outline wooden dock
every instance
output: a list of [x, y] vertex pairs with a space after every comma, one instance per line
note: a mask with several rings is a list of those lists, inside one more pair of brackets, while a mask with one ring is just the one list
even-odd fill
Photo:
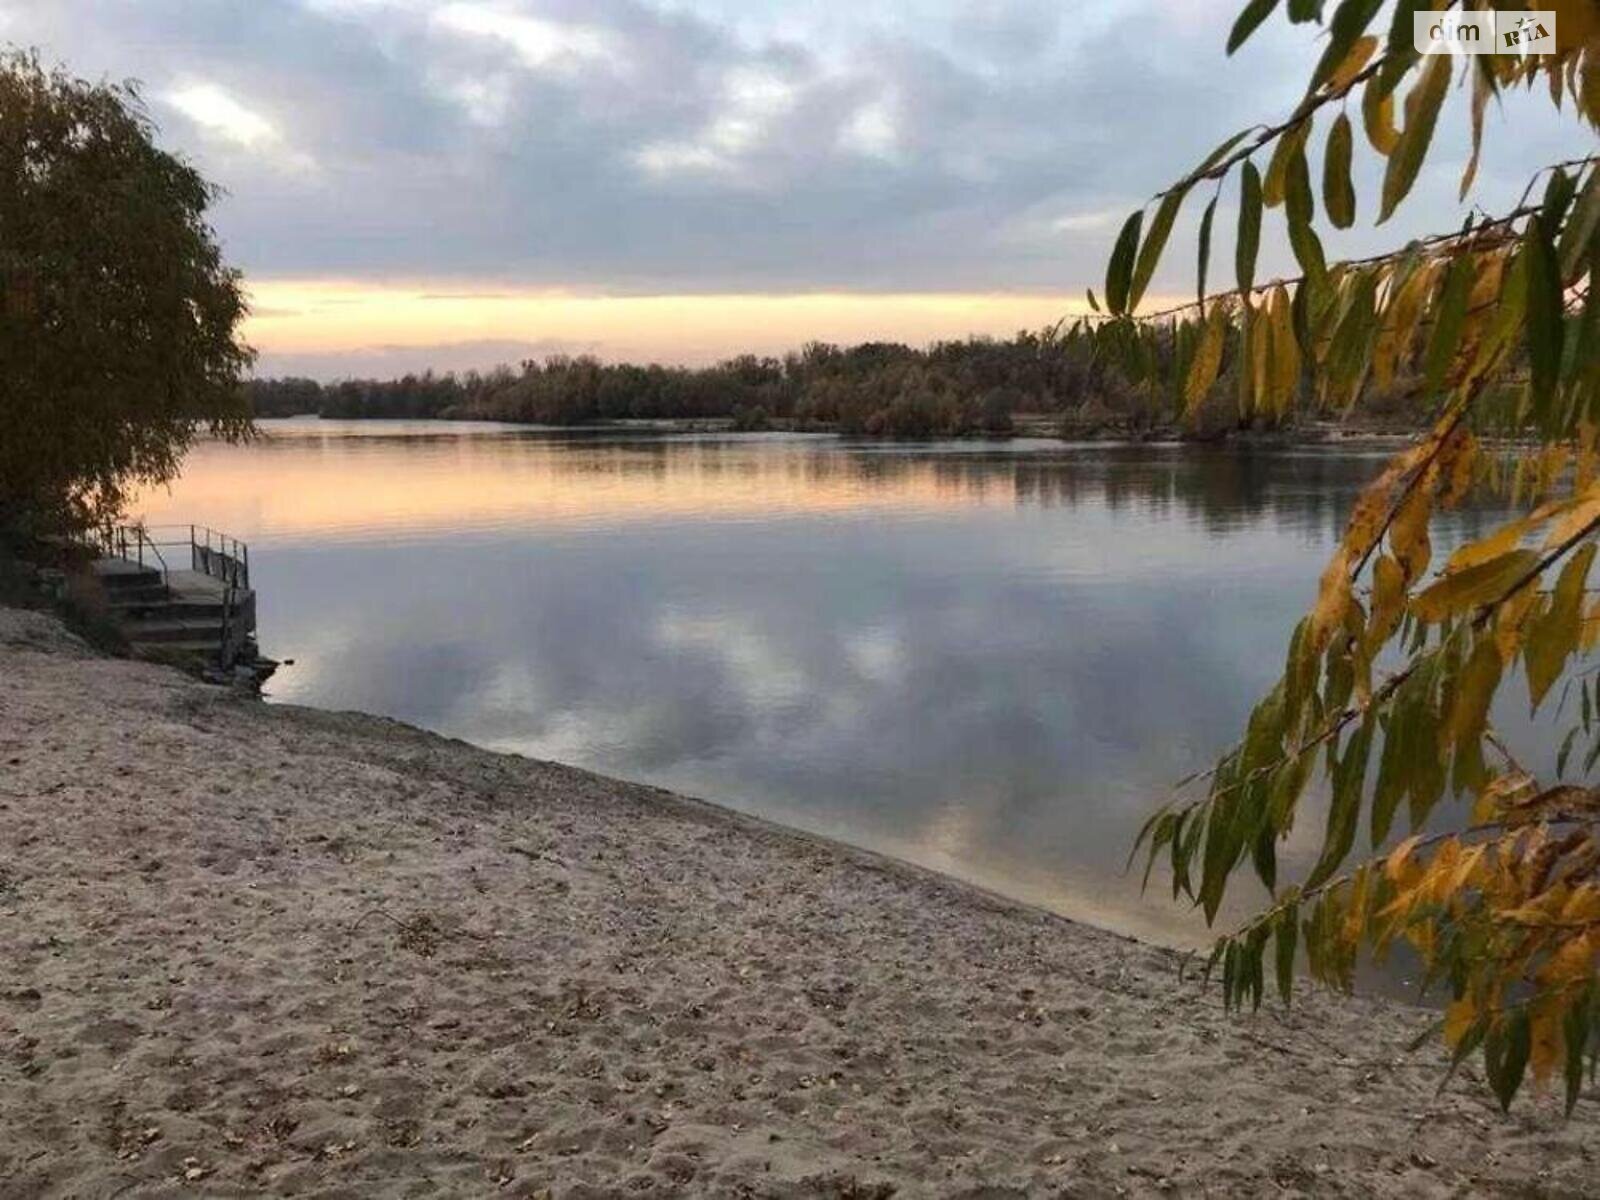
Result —
[[256, 604], [248, 573], [248, 550], [241, 542], [197, 525], [151, 529], [133, 527], [105, 531], [95, 545], [101, 556], [92, 564], [117, 624], [134, 649], [192, 657], [225, 672], [255, 657]]

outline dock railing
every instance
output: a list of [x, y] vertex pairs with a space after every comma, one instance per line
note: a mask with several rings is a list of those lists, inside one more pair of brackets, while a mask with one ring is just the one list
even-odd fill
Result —
[[235, 610], [242, 592], [249, 592], [249, 550], [244, 541], [202, 525], [142, 525], [109, 526], [96, 531], [89, 541], [98, 553], [159, 570], [163, 587], [171, 587], [171, 571], [164, 551], [188, 547], [191, 571], [213, 578], [223, 585], [217, 666], [225, 672], [232, 664], [230, 660], [235, 648]]
[[231, 590], [249, 590], [249, 550], [245, 542], [204, 525], [184, 525], [144, 525], [110, 526], [97, 530], [93, 538], [93, 547], [103, 554], [159, 569], [164, 584], [170, 582], [170, 568], [162, 549], [188, 548], [191, 570], [221, 581]]

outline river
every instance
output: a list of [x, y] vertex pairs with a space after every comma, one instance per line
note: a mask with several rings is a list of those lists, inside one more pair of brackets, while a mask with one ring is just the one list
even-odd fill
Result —
[[[136, 508], [149, 522], [204, 522], [250, 542], [263, 652], [292, 660], [268, 685], [272, 701], [380, 713], [481, 744], [657, 784], [914, 861], [1086, 920], [1169, 942], [1194, 943], [1205, 933], [1197, 918], [1122, 873], [1132, 835], [1174, 780], [1211, 762], [1279, 671], [1285, 646], [1358, 489], [1384, 460], [1382, 448], [1229, 449], [1025, 440], [920, 444], [849, 443], [829, 436], [550, 431], [475, 423], [263, 421], [265, 437], [249, 446], [200, 445], [174, 487], [145, 494]], [[1291, 863], [1315, 852], [1321, 821], [1308, 815], [1286, 851]], [[1485, 517], [1455, 516], [1449, 538]]]

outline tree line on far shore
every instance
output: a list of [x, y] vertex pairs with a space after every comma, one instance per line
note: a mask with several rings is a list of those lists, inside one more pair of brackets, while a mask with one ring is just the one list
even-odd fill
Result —
[[485, 372], [409, 374], [394, 380], [347, 380], [325, 384], [302, 378], [257, 379], [245, 385], [257, 417], [309, 414], [343, 418], [464, 418], [570, 425], [633, 419], [721, 419], [750, 430], [769, 428], [832, 429], [851, 434], [910, 438], [1010, 433], [1015, 413], [1052, 414], [1089, 425], [1137, 430], [1163, 426], [1174, 416], [1162, 401], [1135, 393], [1085, 344], [1049, 328], [1004, 340], [980, 337], [935, 343], [923, 350], [885, 341], [845, 347], [813, 342], [780, 358], [742, 355], [702, 368], [606, 364], [591, 356], [557, 356]]

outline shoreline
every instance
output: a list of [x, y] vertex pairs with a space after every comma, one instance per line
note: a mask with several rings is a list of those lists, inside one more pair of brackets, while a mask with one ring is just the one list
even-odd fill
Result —
[[329, 415], [310, 413], [257, 416], [256, 421], [381, 423], [387, 421], [447, 424], [453, 423], [504, 426], [511, 429], [573, 434], [646, 433], [667, 436], [701, 434], [803, 434], [854, 442], [913, 445], [930, 442], [1004, 442], [1014, 440], [1053, 440], [1065, 445], [1170, 443], [1176, 445], [1254, 448], [1396, 444], [1422, 431], [1381, 425], [1347, 427], [1331, 422], [1315, 422], [1277, 430], [1225, 430], [1202, 434], [1180, 424], [1162, 424], [1137, 429], [1109, 421], [1072, 421], [1059, 414], [1019, 413], [1011, 431], [944, 435], [925, 438], [905, 438], [844, 431], [834, 424], [800, 423], [778, 417], [760, 429], [740, 428], [733, 417], [605, 419], [576, 425], [553, 425], [450, 412], [416, 417]]
[[1588, 1091], [1568, 1123], [1553, 1098], [1523, 1098], [1501, 1117], [1473, 1063], [1435, 1099], [1444, 1068], [1437, 1047], [1404, 1053], [1429, 1014], [1391, 1001], [1303, 993], [1292, 1008], [1225, 1017], [1217, 993], [1176, 975], [1181, 954], [1092, 927], [912, 864], [685, 796], [472, 746], [379, 717], [261, 703], [155, 665], [96, 656], [47, 616], [0, 608], [0, 954], [12, 965], [0, 988], [0, 1197], [155, 1191], [389, 1192], [408, 1185], [444, 1195], [1141, 1195], [1580, 1195], [1600, 1193], [1600, 1169], [1585, 1146], [1600, 1125], [1600, 1098]]

